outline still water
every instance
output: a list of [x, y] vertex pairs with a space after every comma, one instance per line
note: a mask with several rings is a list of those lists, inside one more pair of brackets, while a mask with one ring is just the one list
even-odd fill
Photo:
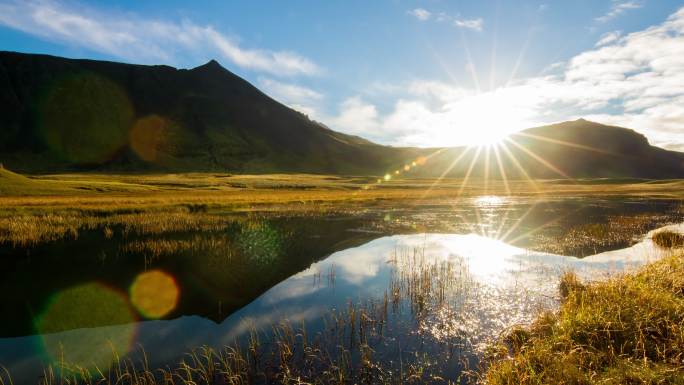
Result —
[[[16, 382], [36, 382], [44, 366], [64, 362], [89, 367], [105, 367], [115, 355], [137, 357], [143, 348], [152, 368], [175, 364], [190, 350], [204, 345], [219, 348], [239, 342], [251, 333], [267, 335], [272, 325], [283, 323], [305, 328], [310, 335], [325, 334], [336, 321], [354, 311], [381, 317], [385, 329], [366, 338], [381, 340], [375, 349], [375, 357], [393, 359], [419, 348], [429, 355], [440, 355], [449, 350], [444, 363], [455, 377], [462, 368], [474, 366], [486, 345], [513, 325], [529, 323], [540, 311], [558, 306], [558, 277], [571, 269], [587, 280], [601, 279], [663, 257], [669, 252], [652, 245], [647, 231], [671, 222], [681, 222], [680, 203], [603, 200], [561, 200], [538, 202], [485, 197], [460, 205], [374, 210], [323, 217], [280, 216], [237, 222], [223, 231], [233, 241], [229, 246], [214, 239], [212, 251], [151, 259], [120, 251], [125, 240], [115, 237], [105, 241], [95, 233], [26, 250], [4, 247], [5, 259], [13, 261], [12, 273], [3, 276], [4, 315], [13, 314], [1, 321], [0, 363], [10, 371]], [[588, 234], [584, 229], [621, 221], [631, 224], [615, 231], [631, 231], [631, 237], [607, 243], [600, 239], [570, 249], [584, 258], [555, 252], [559, 246], [547, 244], [550, 239], [563, 239], [565, 233]], [[198, 240], [189, 234], [175, 234], [176, 238]], [[671, 225], [672, 230], [683, 231], [681, 226]]]

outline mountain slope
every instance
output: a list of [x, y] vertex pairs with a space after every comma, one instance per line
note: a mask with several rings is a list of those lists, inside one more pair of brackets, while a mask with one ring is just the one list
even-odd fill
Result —
[[360, 138], [335, 132], [270, 98], [214, 61], [190, 70], [177, 69], [166, 66], [146, 66], [87, 60], [75, 60], [42, 55], [0, 52], [0, 152], [7, 167], [18, 171], [47, 171], [91, 168], [181, 170], [226, 170], [240, 172], [257, 172], [380, 173], [392, 165], [425, 151], [417, 149], [398, 149], [377, 145]]
[[[408, 176], [431, 177], [445, 175], [451, 177], [526, 178], [603, 177], [656, 178], [684, 178], [684, 154], [651, 146], [644, 136], [628, 129], [581, 120], [533, 128], [511, 135], [502, 145], [476, 148], [419, 149], [382, 146], [357, 137], [333, 131], [272, 99], [244, 80], [212, 61], [190, 70], [89, 60], [77, 60], [44, 55], [0, 52], [0, 160], [7, 168], [21, 172], [50, 172], [75, 170], [158, 171], [223, 171], [241, 173], [305, 172], [309, 173], [381, 175], [399, 170], [416, 159], [427, 156], [428, 164], [410, 169]], [[467, 135], [468, 127], [453, 127]]]

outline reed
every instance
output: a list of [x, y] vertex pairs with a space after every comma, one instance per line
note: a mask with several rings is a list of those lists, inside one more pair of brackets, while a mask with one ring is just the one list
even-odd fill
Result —
[[[39, 381], [39, 385], [86, 384], [126, 385], [263, 384], [279, 383], [286, 384], [421, 384], [425, 383], [444, 384], [454, 383], [454, 367], [464, 365], [459, 354], [453, 354], [455, 347], [463, 344], [462, 333], [436, 333], [440, 327], [431, 321], [448, 306], [453, 290], [461, 290], [463, 276], [456, 273], [456, 269], [447, 262], [436, 263], [426, 258], [421, 248], [397, 251], [391, 258], [392, 276], [383, 296], [350, 303], [343, 309], [332, 309], [323, 316], [323, 327], [311, 332], [303, 321], [296, 325], [286, 320], [262, 330], [252, 329], [244, 339], [219, 349], [206, 346], [196, 348], [186, 354], [172, 367], [150, 368], [147, 353], [142, 349], [125, 357], [115, 354], [115, 360], [106, 368], [86, 368], [64, 362], [60, 362], [47, 366]], [[457, 313], [447, 313], [446, 323], [458, 321]], [[463, 373], [459, 383], [464, 383], [466, 377]], [[335, 277], [333, 267], [328, 275]], [[329, 284], [334, 285], [334, 278], [329, 278]]]
[[684, 234], [678, 233], [671, 231], [659, 231], [652, 236], [652, 241], [657, 245], [664, 248], [679, 248], [684, 247]]

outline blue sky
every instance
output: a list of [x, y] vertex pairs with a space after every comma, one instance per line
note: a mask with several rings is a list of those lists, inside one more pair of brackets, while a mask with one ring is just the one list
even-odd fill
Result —
[[433, 146], [469, 144], [486, 141], [525, 127], [581, 117], [634, 128], [647, 135], [653, 144], [684, 150], [684, 1], [663, 0], [487, 1], [203, 1], [154, 1], [0, 0], [0, 49], [148, 64], [166, 64], [189, 69], [213, 58], [279, 100], [340, 131], [357, 134], [384, 144]]

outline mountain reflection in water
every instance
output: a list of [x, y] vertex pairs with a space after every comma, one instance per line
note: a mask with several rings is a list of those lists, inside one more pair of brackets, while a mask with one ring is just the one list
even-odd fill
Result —
[[486, 343], [512, 325], [529, 322], [542, 310], [556, 306], [558, 277], [565, 271], [573, 270], [586, 279], [602, 278], [609, 274], [628, 270], [664, 256], [668, 252], [654, 246], [649, 238], [629, 248], [602, 253], [581, 259], [527, 250], [509, 245], [501, 241], [473, 234], [415, 234], [383, 237], [333, 254], [274, 286], [256, 299], [218, 324], [198, 316], [185, 316], [172, 320], [160, 320], [72, 330], [49, 334], [0, 339], [0, 363], [7, 366], [15, 379], [33, 377], [44, 365], [59, 359], [88, 366], [94, 364], [100, 366], [111, 357], [113, 347], [120, 353], [135, 352], [137, 344], [144, 347], [152, 367], [177, 362], [183, 353], [199, 346], [206, 345], [219, 348], [233, 343], [253, 330], [268, 330], [270, 325], [286, 320], [296, 325], [305, 322], [307, 330], [312, 334], [325, 327], [325, 317], [331, 310], [342, 311], [352, 303], [382, 302], [396, 290], [404, 290], [424, 272], [432, 271], [431, 280], [449, 279], [451, 284], [443, 286], [444, 302], [417, 318], [414, 308], [396, 309], [394, 317], [411, 332], [435, 342], [458, 338], [460, 354], [465, 357], [477, 355]]

